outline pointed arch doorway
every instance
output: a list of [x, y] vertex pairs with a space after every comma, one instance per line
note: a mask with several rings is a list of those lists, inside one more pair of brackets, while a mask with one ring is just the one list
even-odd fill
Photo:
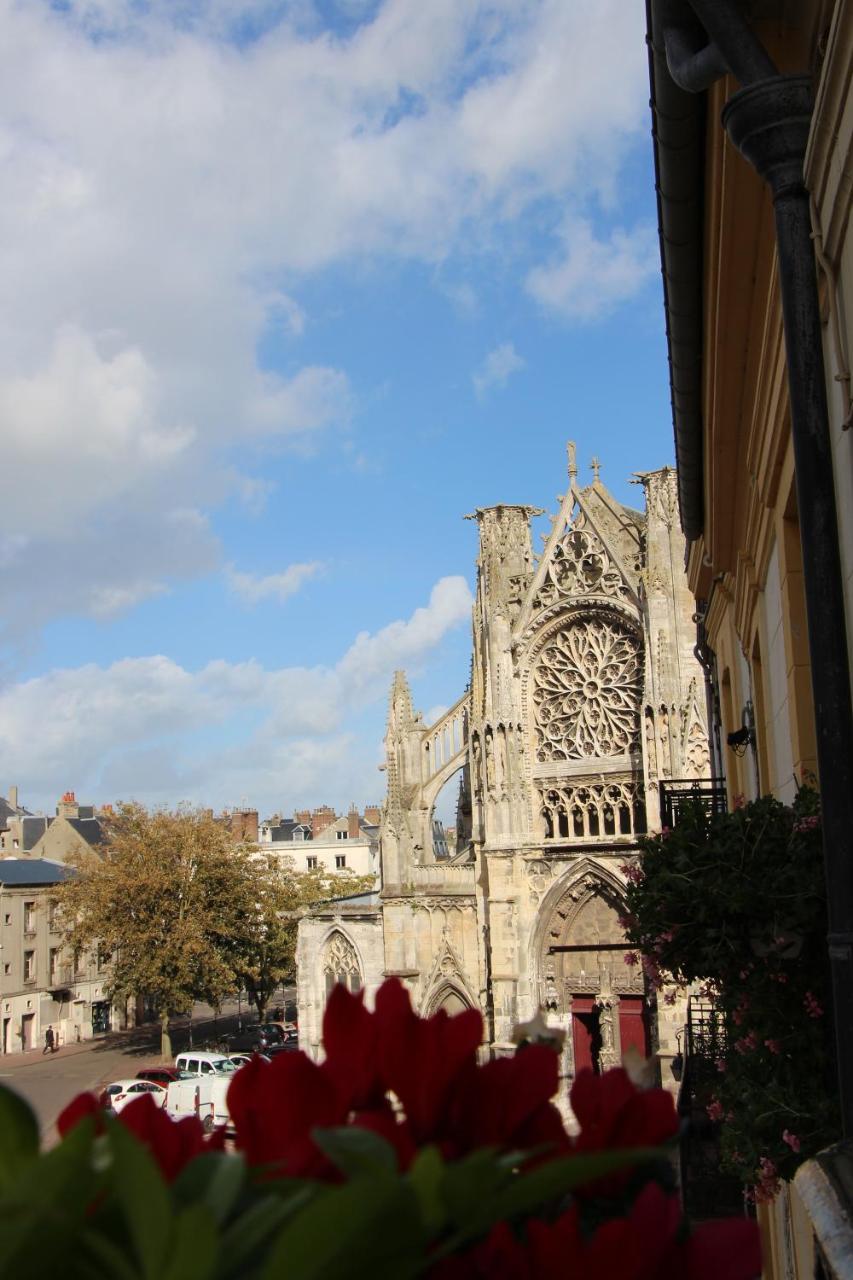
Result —
[[574, 878], [554, 903], [546, 904], [539, 959], [545, 1006], [566, 1018], [570, 1027], [566, 1067], [573, 1076], [586, 1067], [599, 1072], [619, 1063], [624, 1052], [631, 1047], [647, 1058], [650, 1051], [649, 1022], [641, 968], [624, 964], [629, 947], [618, 919], [625, 910], [619, 887], [596, 868]]

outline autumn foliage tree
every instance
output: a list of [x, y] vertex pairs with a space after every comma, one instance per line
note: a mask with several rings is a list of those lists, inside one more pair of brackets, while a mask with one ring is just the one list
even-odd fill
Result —
[[296, 931], [299, 913], [312, 902], [358, 890], [373, 882], [350, 876], [345, 885], [321, 870], [297, 874], [290, 859], [272, 860], [259, 855], [255, 848], [236, 843], [228, 829], [205, 810], [148, 811], [138, 803], [121, 804], [106, 824], [104, 853], [86, 852], [76, 864], [78, 874], [55, 891], [67, 942], [72, 949], [99, 948], [111, 967], [105, 987], [112, 999], [123, 1000], [145, 994], [160, 1010], [163, 1056], [172, 1057], [168, 1025], [173, 1014], [189, 1012], [198, 999], [218, 1008], [227, 997], [246, 987], [262, 1018], [276, 986], [294, 977]]
[[237, 986], [246, 990], [257, 1011], [260, 1022], [265, 1020], [270, 1000], [278, 986], [295, 982], [295, 958], [298, 921], [304, 910], [317, 902], [368, 890], [374, 886], [374, 876], [359, 877], [348, 871], [334, 874], [322, 868], [296, 872], [292, 859], [261, 855], [252, 856], [241, 869], [240, 902], [236, 905], [234, 929], [228, 948], [230, 960], [237, 979]]

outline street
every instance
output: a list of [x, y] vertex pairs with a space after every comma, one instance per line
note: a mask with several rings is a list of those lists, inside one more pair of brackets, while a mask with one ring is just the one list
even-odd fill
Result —
[[[133, 1077], [140, 1068], [160, 1062], [160, 1024], [152, 1024], [126, 1032], [113, 1033], [104, 1038], [65, 1048], [53, 1055], [17, 1054], [0, 1057], [0, 1085], [10, 1088], [25, 1098], [36, 1113], [44, 1143], [50, 1145], [56, 1138], [55, 1119], [67, 1104], [78, 1092], [98, 1089], [111, 1080]], [[196, 1006], [192, 1021], [193, 1041], [197, 1048], [216, 1031], [221, 1033], [237, 1029], [238, 1015], [236, 1003], [229, 1003], [215, 1020], [211, 1009], [202, 1005]], [[189, 1045], [189, 1019], [176, 1019], [172, 1026], [173, 1051], [177, 1054]], [[255, 1020], [255, 1014], [243, 1004], [242, 1017], [244, 1025]], [[283, 999], [288, 1000], [295, 998], [295, 989], [286, 989]]]

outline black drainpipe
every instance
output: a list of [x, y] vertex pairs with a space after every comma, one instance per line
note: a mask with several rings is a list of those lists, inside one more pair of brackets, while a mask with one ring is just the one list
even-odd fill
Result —
[[[717, 79], [720, 65], [728, 68], [744, 87], [730, 97], [721, 119], [732, 142], [769, 185], [773, 199], [787, 363], [790, 407], [823, 817], [822, 823], [829, 926], [828, 950], [832, 979], [841, 1114], [845, 1136], [853, 1136], [853, 716], [846, 637], [844, 597], [826, 394], [821, 325], [808, 193], [804, 184], [803, 163], [811, 119], [810, 77], [780, 75], [732, 0], [688, 0], [693, 13], [682, 0], [660, 0], [671, 79], [693, 93]], [[696, 44], [697, 17], [708, 38]]]

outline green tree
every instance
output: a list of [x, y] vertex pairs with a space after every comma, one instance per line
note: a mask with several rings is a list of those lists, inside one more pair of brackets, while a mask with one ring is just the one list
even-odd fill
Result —
[[235, 924], [229, 947], [230, 963], [258, 1013], [259, 1022], [265, 1020], [270, 1000], [278, 986], [295, 982], [295, 959], [298, 919], [305, 909], [318, 902], [371, 890], [375, 884], [374, 876], [359, 877], [348, 871], [332, 873], [321, 868], [296, 872], [292, 859], [256, 853], [242, 864], [240, 884], [234, 886], [240, 900], [234, 904]]
[[238, 984], [231, 958], [233, 937], [238, 933], [246, 899], [241, 887], [254, 880], [249, 851], [235, 844], [229, 832], [206, 811], [189, 809], [148, 812], [140, 804], [121, 804], [107, 825], [104, 855], [84, 854], [77, 863], [77, 875], [59, 887], [54, 897], [60, 909], [67, 943], [72, 949], [99, 946], [111, 963], [106, 989], [112, 999], [126, 999], [144, 993], [154, 999], [161, 1016], [161, 1052], [171, 1058], [169, 1024], [172, 1014], [190, 1012], [195, 1000], [204, 1000], [217, 1007]]

